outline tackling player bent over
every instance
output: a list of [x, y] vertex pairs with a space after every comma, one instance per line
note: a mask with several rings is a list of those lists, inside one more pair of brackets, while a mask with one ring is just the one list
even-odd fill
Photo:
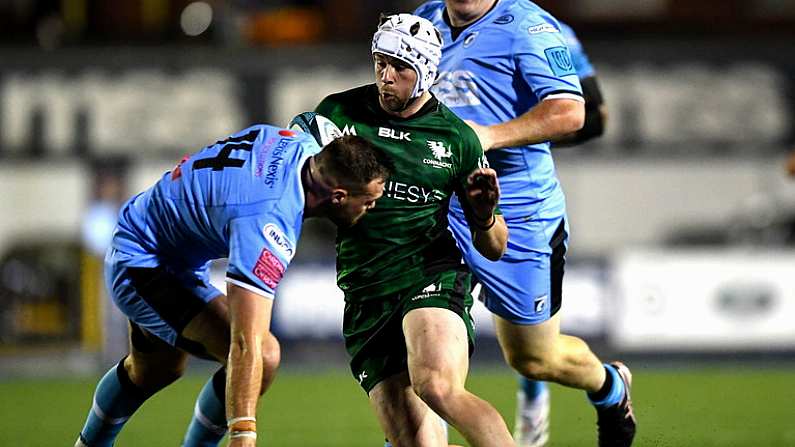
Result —
[[[275, 290], [294, 254], [305, 217], [326, 217], [343, 227], [355, 224], [382, 194], [390, 163], [363, 138], [351, 136], [336, 139], [321, 149], [310, 135], [267, 125], [252, 126], [187, 157], [150, 188], [129, 200], [123, 207], [105, 263], [105, 279], [113, 300], [130, 320], [130, 353], [98, 382], [91, 409], [75, 446], [111, 446], [125, 423], [147, 398], [181, 377], [190, 354], [215, 361], [223, 365], [200, 391], [183, 447], [217, 445], [229, 429], [229, 446], [255, 446], [257, 401], [271, 383], [279, 363], [279, 344], [269, 330]], [[210, 260], [229, 257], [226, 276], [227, 296], [208, 283]]]

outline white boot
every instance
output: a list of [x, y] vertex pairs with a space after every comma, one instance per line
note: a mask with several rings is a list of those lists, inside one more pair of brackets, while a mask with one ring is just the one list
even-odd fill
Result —
[[521, 388], [517, 393], [517, 404], [514, 434], [515, 442], [518, 447], [541, 447], [545, 446], [549, 438], [549, 425], [550, 397], [548, 388], [545, 388], [535, 399], [529, 400]]

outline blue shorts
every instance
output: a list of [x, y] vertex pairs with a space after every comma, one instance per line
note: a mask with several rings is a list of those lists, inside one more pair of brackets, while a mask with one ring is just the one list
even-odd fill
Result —
[[568, 236], [568, 230], [565, 214], [546, 219], [532, 219], [528, 217], [506, 217], [509, 235], [506, 253], [499, 261], [493, 262], [483, 257], [472, 244], [470, 231], [463, 214], [460, 210], [451, 209], [449, 213], [449, 227], [454, 236], [466, 262], [477, 281], [482, 284], [481, 297], [486, 307], [493, 313], [514, 324], [531, 325], [546, 321], [559, 310], [562, 302], [562, 285]]
[[105, 258], [105, 281], [111, 297], [119, 309], [135, 324], [158, 337], [173, 346], [179, 346], [180, 335], [185, 326], [200, 312], [205, 308], [209, 302], [223, 293], [209, 283], [209, 272], [207, 268], [196, 270], [180, 269], [165, 265], [140, 267], [131, 266], [119, 260], [119, 252], [111, 247]]

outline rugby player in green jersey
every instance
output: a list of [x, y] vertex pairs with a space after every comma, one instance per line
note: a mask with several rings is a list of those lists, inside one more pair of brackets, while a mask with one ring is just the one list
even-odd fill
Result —
[[504, 420], [490, 404], [464, 389], [474, 337], [471, 316], [470, 276], [447, 226], [448, 204], [454, 193], [463, 204], [475, 247], [488, 259], [498, 260], [506, 249], [507, 227], [497, 207], [499, 188], [495, 172], [488, 168], [476, 133], [427, 91], [435, 80], [442, 47], [441, 36], [429, 21], [407, 13], [383, 17], [372, 43], [376, 83], [328, 96], [315, 109], [345, 132], [366, 138], [389, 157], [396, 168], [375, 208], [355, 226], [339, 230], [337, 240], [337, 280], [346, 300], [343, 331], [353, 374], [367, 393], [387, 438], [395, 445], [447, 445], [444, 429], [431, 409], [457, 429], [472, 446], [514, 446]]

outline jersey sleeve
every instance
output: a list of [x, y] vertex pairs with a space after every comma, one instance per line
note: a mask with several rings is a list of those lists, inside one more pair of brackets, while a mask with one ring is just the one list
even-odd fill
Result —
[[[461, 153], [460, 172], [456, 184], [455, 191], [466, 214], [470, 213], [469, 208], [469, 204], [464, 194], [467, 184], [467, 180], [470, 173], [476, 169], [481, 168], [489, 168], [489, 163], [480, 143], [476, 133], [466, 124], [462, 123], [460, 127], [461, 139]], [[495, 214], [502, 214], [498, 205], [495, 210]]]
[[467, 124], [462, 122], [460, 126], [461, 142], [461, 171], [459, 177], [461, 184], [465, 186], [468, 175], [477, 168], [488, 167], [488, 162], [477, 135]]
[[564, 23], [560, 23], [561, 28], [560, 28], [571, 54], [572, 62], [573, 63], [578, 76], [581, 80], [595, 75], [595, 71], [581, 43], [573, 29]]
[[582, 92], [577, 73], [573, 60], [565, 39], [559, 28], [558, 23], [550, 16], [534, 14], [519, 23], [516, 28], [512, 50], [517, 67], [526, 83], [535, 94], [539, 101], [553, 95], [557, 97], [568, 97], [581, 100]]
[[435, 9], [438, 9], [438, 2], [430, 1], [423, 3], [414, 10], [413, 15], [419, 16], [430, 20], [433, 13]]
[[295, 237], [290, 228], [283, 220], [262, 216], [235, 218], [230, 224], [230, 246], [229, 263], [226, 276], [226, 282], [242, 287], [270, 299], [274, 298], [276, 289], [284, 274], [289, 263], [294, 255], [296, 244]]

